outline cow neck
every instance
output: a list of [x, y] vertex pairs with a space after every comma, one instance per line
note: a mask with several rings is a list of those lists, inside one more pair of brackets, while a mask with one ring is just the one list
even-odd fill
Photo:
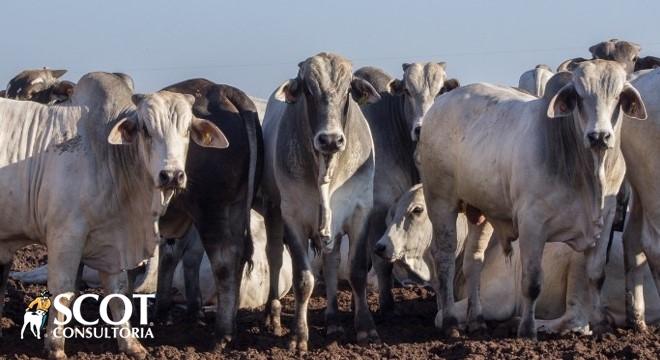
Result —
[[[617, 144], [613, 149], [594, 151], [584, 146], [581, 133], [575, 115], [556, 119], [543, 118], [545, 142], [544, 147], [544, 163], [549, 174], [569, 188], [573, 189], [583, 204], [588, 204], [588, 210], [590, 217], [590, 229], [594, 230], [594, 234], [587, 234], [587, 236], [596, 236], [601, 233], [604, 222], [603, 217], [605, 190], [612, 174], [616, 162], [620, 155], [619, 131], [616, 132]], [[620, 128], [619, 123], [616, 128]]]
[[405, 109], [405, 96], [393, 96], [397, 100], [392, 102], [392, 109], [391, 113], [397, 115], [392, 119], [402, 146], [399, 148], [401, 153], [400, 156], [403, 156], [405, 164], [407, 165], [409, 174], [414, 184], [420, 183], [421, 179], [416, 165], [414, 161], [414, 155], [417, 144], [417, 142], [412, 141], [406, 120]]

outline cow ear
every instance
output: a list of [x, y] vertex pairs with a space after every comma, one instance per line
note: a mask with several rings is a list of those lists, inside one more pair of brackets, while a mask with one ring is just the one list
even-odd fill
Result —
[[574, 108], [575, 108], [577, 101], [577, 93], [572, 83], [569, 83], [560, 89], [552, 98], [549, 103], [547, 111], [547, 116], [550, 118], [554, 118], [565, 117], [571, 115]]
[[443, 68], [443, 70], [446, 70], [446, 62], [438, 62], [437, 64]]
[[60, 98], [60, 100], [69, 98], [73, 95], [75, 84], [71, 82], [67, 81], [61, 81], [54, 85], [52, 89], [52, 93]]
[[191, 127], [191, 136], [194, 142], [203, 147], [207, 147], [220, 149], [224, 149], [229, 146], [229, 142], [223, 132], [214, 124], [210, 121], [193, 117]]
[[443, 86], [440, 91], [438, 95], [441, 95], [454, 89], [459, 87], [460, 86], [460, 82], [456, 79], [451, 79], [445, 80]]
[[5, 90], [1, 90], [0, 93], [0, 98], [6, 98], [6, 92]]
[[388, 91], [393, 95], [401, 95], [404, 93], [405, 85], [403, 81], [398, 79], [392, 79], [388, 84]]
[[404, 72], [413, 64], [407, 63], [403, 63], [402, 65], [402, 69]]
[[285, 98], [286, 103], [292, 104], [296, 102], [300, 93], [301, 88], [300, 81], [297, 77], [296, 79], [291, 79], [283, 86], [282, 91], [284, 92]]
[[110, 132], [108, 138], [108, 142], [113, 145], [127, 145], [133, 143], [138, 133], [138, 124], [137, 117], [134, 115], [125, 117], [118, 121], [114, 126]]
[[52, 75], [55, 79], [59, 78], [64, 75], [67, 71], [67, 70], [62, 69], [60, 70], [49, 70]]
[[139, 106], [140, 102], [142, 102], [146, 97], [146, 95], [144, 94], [135, 94], [131, 96], [131, 99], [133, 103], [135, 106]]
[[620, 99], [619, 101], [622, 109], [624, 113], [630, 117], [635, 119], [644, 120], [647, 118], [647, 114], [644, 103], [639, 93], [633, 86], [628, 83], [626, 83], [623, 90], [620, 95]]
[[381, 97], [372, 85], [367, 81], [361, 78], [357, 77], [353, 77], [351, 84], [351, 94], [353, 98], [359, 105], [370, 104], [377, 102]]

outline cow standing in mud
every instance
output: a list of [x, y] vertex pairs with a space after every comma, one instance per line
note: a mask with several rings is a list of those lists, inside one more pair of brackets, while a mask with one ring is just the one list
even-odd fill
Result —
[[[625, 166], [620, 148], [621, 128], [624, 113], [632, 118], [646, 119], [646, 111], [638, 92], [626, 79], [626, 71], [619, 63], [595, 59], [580, 63], [572, 73], [559, 73], [548, 82], [545, 96], [540, 99], [513, 89], [484, 84], [469, 85], [438, 99], [427, 115], [418, 148], [424, 191], [434, 232], [432, 250], [438, 281], [438, 309], [435, 326], [444, 328], [451, 335], [456, 335], [456, 318], [452, 313], [454, 301], [453, 283], [456, 242], [456, 216], [460, 203], [470, 204], [484, 213], [489, 222], [470, 225], [469, 231], [484, 235], [489, 230], [483, 224], [492, 223], [497, 239], [506, 242], [519, 238], [522, 264], [521, 290], [523, 295], [522, 318], [518, 331], [519, 336], [536, 338], [535, 305], [542, 288], [541, 259], [545, 242], [566, 242], [578, 251], [586, 251], [587, 273], [593, 311], [591, 321], [594, 330], [600, 332], [606, 326], [599, 294], [604, 280], [605, 253], [616, 204], [616, 194], [623, 180]], [[483, 236], [484, 241], [471, 251], [474, 262], [472, 273], [465, 274], [470, 287], [467, 320], [475, 329], [484, 327], [478, 284], [488, 237]]]
[[309, 238], [317, 250], [323, 253], [325, 283], [328, 304], [326, 310], [327, 334], [332, 335], [343, 331], [339, 322], [337, 296], [337, 272], [341, 237], [347, 234], [350, 241], [351, 284], [355, 311], [355, 324], [358, 342], [379, 341], [378, 335], [367, 303], [366, 284], [368, 260], [366, 236], [367, 219], [373, 203], [374, 148], [369, 127], [355, 99], [364, 99], [369, 102], [378, 101], [379, 95], [369, 83], [352, 75], [351, 64], [341, 56], [321, 52], [300, 63], [297, 77], [281, 84], [269, 100], [264, 121], [265, 163], [263, 184], [271, 280], [270, 300], [266, 310], [268, 321], [276, 334], [281, 333], [280, 312], [281, 306], [277, 299], [277, 278], [281, 261], [283, 241], [288, 245], [292, 259], [296, 314], [295, 327], [291, 348], [306, 352], [308, 343], [307, 307], [314, 285], [314, 278], [307, 252]]

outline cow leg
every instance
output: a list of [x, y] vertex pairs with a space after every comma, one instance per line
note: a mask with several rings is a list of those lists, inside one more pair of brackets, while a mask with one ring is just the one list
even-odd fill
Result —
[[[82, 247], [86, 234], [84, 230], [80, 229], [73, 231], [63, 231], [47, 238], [48, 264], [49, 268], [47, 284], [53, 300], [59, 295], [64, 295], [60, 300], [61, 305], [69, 308], [76, 294], [76, 277], [82, 254]], [[65, 325], [55, 325], [54, 320], [64, 321], [64, 315], [56, 311], [53, 305], [49, 311], [47, 331], [44, 345], [49, 358], [54, 359], [65, 359], [65, 338], [61, 335]], [[57, 334], [61, 336], [54, 336]]]
[[188, 317], [193, 318], [202, 319], [201, 308], [202, 304], [199, 278], [200, 268], [204, 253], [204, 250], [196, 230], [191, 229], [186, 235], [187, 241], [186, 247], [183, 254], [183, 264]]
[[266, 251], [267, 261], [269, 268], [269, 295], [265, 310], [265, 326], [270, 329], [277, 336], [282, 336], [281, 317], [281, 304], [279, 298], [280, 294], [279, 281], [280, 272], [282, 267], [284, 246], [283, 241], [283, 222], [279, 206], [272, 206], [267, 208], [266, 215], [264, 219], [267, 235]]
[[468, 288], [467, 328], [468, 332], [481, 331], [488, 329], [484, 320], [480, 298], [480, 281], [484, 260], [484, 255], [490, 241], [493, 231], [492, 225], [486, 221], [481, 222], [481, 224], [475, 224], [468, 220], [468, 236], [466, 240], [464, 253], [463, 270]]
[[341, 325], [339, 319], [339, 312], [337, 298], [338, 271], [340, 263], [340, 251], [342, 238], [341, 236], [336, 238], [334, 249], [329, 253], [323, 253], [323, 273], [326, 289], [327, 306], [325, 312], [325, 319], [328, 336], [343, 333], [344, 330]]
[[159, 246], [158, 272], [157, 289], [155, 305], [155, 317], [159, 320], [170, 321], [169, 316], [169, 312], [172, 306], [172, 285], [175, 269], [180, 257], [176, 241], [181, 241], [183, 240], [165, 239]]
[[[8, 276], [10, 271], [12, 261], [12, 257], [9, 257], [8, 263], [0, 264], [0, 320], [2, 317], [4, 312], [5, 296], [7, 285]], [[0, 338], [2, 338], [2, 327], [0, 327]]]
[[591, 318], [590, 323], [593, 332], [597, 334], [610, 330], [610, 326], [605, 315], [601, 299], [601, 292], [605, 279], [605, 268], [608, 238], [612, 226], [616, 205], [616, 198], [612, 196], [606, 200], [606, 204], [604, 212], [604, 224], [601, 238], [596, 242], [596, 246], [590, 248], [585, 251], [586, 265], [588, 280], [588, 286], [591, 303]]
[[520, 256], [522, 267], [521, 281], [522, 299], [522, 304], [521, 321], [518, 328], [518, 336], [529, 338], [536, 340], [537, 335], [537, 331], [535, 323], [535, 307], [537, 299], [541, 292], [543, 279], [542, 266], [542, 259], [545, 242], [545, 237], [538, 229], [541, 227], [537, 224], [528, 224], [520, 220], [519, 236]]
[[381, 342], [375, 326], [367, 301], [367, 295], [366, 291], [367, 283], [368, 264], [367, 243], [367, 222], [368, 210], [362, 207], [358, 206], [353, 214], [350, 225], [347, 231], [350, 243], [349, 253], [350, 273], [350, 283], [353, 291], [354, 315], [357, 343], [375, 342]]
[[299, 228], [290, 226], [288, 222], [285, 226], [285, 234], [291, 255], [293, 272], [293, 285], [295, 300], [295, 332], [289, 346], [290, 350], [297, 350], [303, 353], [307, 351], [309, 338], [307, 320], [307, 313], [308, 305], [314, 286], [314, 277], [309, 260], [307, 256], [307, 237], [303, 231]]
[[[132, 357], [141, 359], [145, 358], [148, 354], [147, 350], [142, 345], [139, 340], [132, 336], [130, 321], [128, 319], [127, 321], [118, 325], [118, 334], [121, 329], [127, 329], [127, 333], [131, 334], [125, 338], [121, 336], [117, 337], [118, 345], [120, 351], [125, 353]], [[99, 275], [101, 283], [107, 294], [119, 293], [130, 296], [133, 294], [128, 293], [129, 288], [121, 288], [120, 281], [121, 273], [117, 274], [110, 274], [105, 272], [99, 271]], [[124, 317], [125, 309], [125, 305], [121, 299], [115, 297], [110, 300], [108, 304], [113, 320], [116, 321]]]
[[223, 349], [232, 340], [236, 330], [236, 316], [238, 311], [240, 286], [244, 267], [244, 245], [246, 230], [245, 203], [241, 201], [228, 206], [224, 206], [214, 214], [205, 214], [204, 219], [197, 224], [206, 251], [212, 267], [216, 283], [217, 310], [215, 318], [215, 337], [217, 342], [216, 349]]
[[[445, 335], [452, 337], [459, 337], [458, 322], [453, 310], [454, 304], [454, 287], [453, 289], [457, 241], [456, 224], [457, 214], [449, 204], [444, 204], [438, 200], [436, 206], [429, 207], [429, 216], [432, 222], [433, 228], [433, 238], [431, 244], [431, 253], [434, 263], [436, 280], [434, 284], [434, 289], [436, 293], [437, 309], [435, 320], [435, 326], [444, 330]], [[427, 204], [434, 202], [427, 197]]]
[[643, 251], [641, 240], [643, 224], [643, 211], [641, 203], [637, 194], [635, 192], [631, 206], [631, 212], [629, 221], [625, 228], [623, 236], [624, 258], [624, 264], [626, 276], [626, 317], [627, 325], [638, 331], [645, 332], [647, 328], [645, 321], [645, 306], [643, 290], [644, 276], [644, 265], [646, 261], [646, 256]]
[[393, 265], [374, 253], [374, 247], [380, 238], [386, 231], [385, 219], [387, 215], [387, 211], [373, 210], [369, 218], [368, 236], [369, 252], [378, 280], [379, 300], [379, 311], [381, 315], [391, 314], [394, 309], [394, 299], [392, 295], [392, 275]]

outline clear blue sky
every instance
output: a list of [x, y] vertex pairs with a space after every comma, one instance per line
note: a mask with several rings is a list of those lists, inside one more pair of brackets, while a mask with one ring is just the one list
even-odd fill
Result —
[[0, 21], [2, 25], [0, 68], [1, 87], [21, 69], [45, 67], [69, 69], [64, 78], [75, 81], [84, 73], [97, 70], [125, 72], [133, 76], [138, 92], [149, 92], [191, 77], [205, 77], [216, 82], [234, 85], [253, 95], [266, 98], [281, 81], [296, 75], [298, 62], [320, 51], [338, 52], [352, 60], [355, 68], [365, 65], [379, 66], [396, 76], [401, 76], [401, 62], [426, 61], [447, 61], [449, 76], [458, 78], [464, 84], [481, 81], [515, 85], [521, 73], [539, 63], [547, 63], [553, 68], [565, 58], [580, 56], [588, 57], [588, 46], [614, 36], [642, 44], [642, 54], [660, 55], [660, 1], [579, 1], [571, 0], [549, 1], [344, 1], [152, 1], [47, 1], [10, 0], [2, 2]]

